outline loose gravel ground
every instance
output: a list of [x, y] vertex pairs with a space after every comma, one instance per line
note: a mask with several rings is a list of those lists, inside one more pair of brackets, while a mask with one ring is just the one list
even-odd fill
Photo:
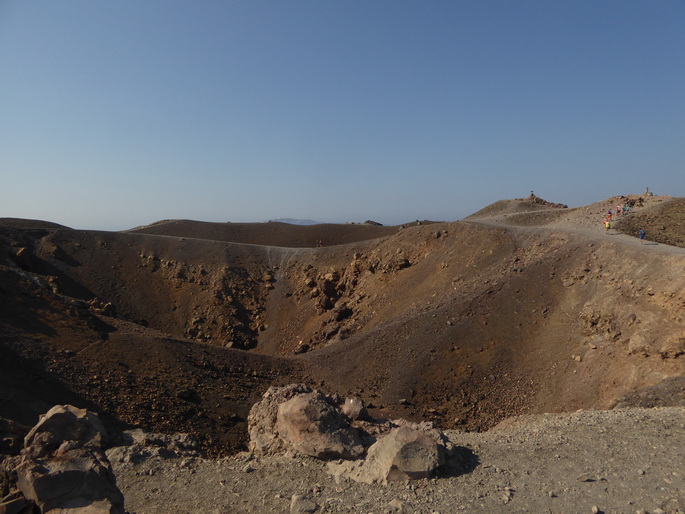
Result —
[[[338, 482], [326, 471], [326, 463], [309, 458], [288, 456], [256, 457], [245, 453], [217, 460], [195, 458], [149, 459], [137, 464], [113, 462], [118, 484], [125, 496], [127, 511], [135, 513], [202, 512], [305, 512], [304, 508], [316, 506], [317, 512], [383, 513], [396, 512], [426, 513], [479, 512], [685, 512], [685, 408], [670, 407], [650, 409], [619, 409], [611, 411], [584, 411], [571, 414], [549, 414], [512, 418], [487, 433], [446, 432], [450, 439], [464, 449], [465, 469], [463, 473], [406, 483], [394, 483], [388, 486], [360, 484], [343, 479]], [[293, 502], [293, 495], [299, 495], [305, 502]]]

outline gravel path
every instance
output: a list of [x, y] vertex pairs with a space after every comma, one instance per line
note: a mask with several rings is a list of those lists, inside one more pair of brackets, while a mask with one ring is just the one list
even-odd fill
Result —
[[650, 409], [619, 409], [611, 411], [586, 411], [570, 414], [524, 416], [510, 419], [487, 433], [448, 432], [450, 439], [464, 448], [465, 469], [462, 474], [387, 486], [358, 484], [344, 479], [339, 483], [326, 471], [326, 464], [317, 460], [283, 455], [259, 458], [244, 454], [218, 460], [188, 459], [149, 459], [137, 465], [113, 462], [118, 483], [125, 496], [127, 511], [138, 513], [191, 512], [305, 512], [291, 507], [293, 495], [302, 495], [306, 501], [300, 507], [316, 504], [318, 512], [384, 513], [389, 512], [435, 513], [468, 512], [685, 512], [685, 407]]

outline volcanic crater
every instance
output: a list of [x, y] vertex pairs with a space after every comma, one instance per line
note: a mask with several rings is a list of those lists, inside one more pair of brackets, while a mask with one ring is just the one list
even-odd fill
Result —
[[[0, 219], [0, 389], [0, 415], [29, 427], [54, 404], [70, 403], [97, 411], [111, 432], [137, 427], [160, 432], [190, 432], [199, 437], [208, 454], [230, 454], [246, 447], [246, 413], [270, 385], [300, 382], [334, 393], [360, 396], [374, 417], [431, 420], [441, 427], [481, 432], [515, 414], [685, 404], [685, 243], [685, 199], [629, 195], [573, 209], [534, 197], [496, 202], [458, 223], [418, 222], [388, 227], [370, 223], [300, 226], [276, 222], [247, 224], [168, 220], [122, 232], [83, 231], [37, 220]], [[615, 204], [633, 201], [636, 207], [608, 232], [601, 224], [602, 215]], [[641, 227], [648, 231], [645, 242], [634, 237]]]

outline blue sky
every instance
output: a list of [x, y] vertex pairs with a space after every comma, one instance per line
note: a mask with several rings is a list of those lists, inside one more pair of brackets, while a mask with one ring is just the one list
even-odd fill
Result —
[[685, 195], [685, 4], [682, 0], [636, 1], [420, 1], [144, 0], [0, 0], [0, 216], [45, 219], [78, 228], [118, 230], [169, 218], [241, 222], [286, 217], [335, 222], [374, 220], [390, 225], [417, 219], [457, 220], [498, 199], [526, 196], [531, 190], [551, 201], [580, 206], [618, 194], [641, 193], [647, 185], [657, 194]]

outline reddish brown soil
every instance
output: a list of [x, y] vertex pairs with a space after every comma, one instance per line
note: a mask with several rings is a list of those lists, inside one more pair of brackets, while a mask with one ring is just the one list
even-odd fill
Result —
[[[642, 245], [633, 237], [600, 229], [601, 215], [616, 198], [581, 208], [562, 209], [536, 204], [529, 214], [524, 200], [499, 202], [462, 222], [393, 227], [367, 225], [205, 224], [197, 222], [165, 222], [125, 233], [79, 231], [37, 221], [7, 220], [0, 222], [0, 368], [0, 415], [29, 426], [54, 403], [72, 403], [99, 411], [112, 431], [132, 425], [158, 431], [190, 431], [200, 436], [209, 452], [228, 452], [245, 444], [245, 419], [249, 408], [270, 384], [303, 381], [332, 393], [357, 394], [370, 404], [373, 415], [435, 420], [443, 428], [487, 429], [506, 417], [527, 412], [555, 412], [636, 404], [671, 405], [683, 401], [685, 368], [685, 250], [667, 245]], [[683, 199], [650, 198], [629, 217], [653, 216], [683, 219]], [[661, 237], [672, 238], [681, 225], [671, 220]], [[315, 248], [318, 238], [333, 246]]]

